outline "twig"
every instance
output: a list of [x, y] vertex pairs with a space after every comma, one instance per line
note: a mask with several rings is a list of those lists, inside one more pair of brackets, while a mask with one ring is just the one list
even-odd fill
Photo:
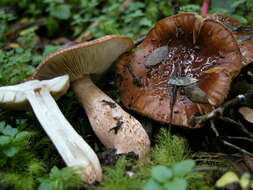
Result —
[[216, 153], [202, 152], [199, 153], [202, 155], [198, 155], [195, 157], [200, 158], [205, 158], [210, 157], [214, 158], [227, 157], [232, 157], [239, 158], [242, 156], [238, 154], [233, 154], [219, 153], [220, 152]]
[[6, 35], [9, 39], [11, 38], [12, 40], [13, 36], [14, 36], [22, 30], [23, 30], [30, 27], [35, 25], [39, 27], [45, 25], [44, 19], [42, 18], [40, 19], [39, 19], [35, 21], [22, 24], [19, 23], [19, 22], [15, 24], [12, 25], [14, 26], [10, 28], [9, 32], [6, 33]]
[[[84, 41], [91, 36], [92, 32], [88, 30], [85, 30], [87, 31], [83, 31], [85, 32], [79, 36], [75, 41], [75, 42], [79, 43]], [[120, 10], [125, 10], [129, 5], [129, 4], [133, 2], [133, 0], [125, 0], [121, 5], [119, 9]], [[94, 21], [89, 27], [88, 25], [88, 29], [93, 28], [95, 28], [99, 26], [102, 22], [101, 20], [98, 20]]]
[[[223, 144], [228, 146], [241, 152], [245, 154], [247, 154], [251, 156], [253, 156], [253, 154], [244, 149], [240, 148], [240, 147], [228, 142], [228, 141], [221, 139], [220, 139]], [[219, 138], [220, 136], [218, 131], [215, 126], [213, 121], [212, 120], [210, 121], [211, 125], [211, 130], [212, 128], [216, 136], [217, 137]]]
[[253, 142], [253, 139], [245, 137], [236, 137], [230, 136], [226, 136], [226, 138], [230, 139], [239, 140], [243, 140]]
[[[75, 42], [79, 43], [84, 41], [93, 33], [91, 31], [87, 30], [85, 32], [78, 37], [75, 41]], [[101, 21], [99, 20], [98, 20], [94, 22], [89, 26], [87, 27], [89, 28], [96, 28], [100, 23], [101, 25]]]
[[211, 112], [205, 115], [200, 116], [196, 116], [191, 119], [190, 123], [193, 125], [199, 125], [209, 120], [219, 116], [223, 115], [225, 109], [226, 109], [237, 106], [241, 105], [248, 105], [248, 101], [253, 99], [253, 93], [248, 93], [250, 94], [240, 95], [239, 95], [235, 98], [229, 101], [228, 101], [219, 107], [215, 109]]
[[213, 167], [215, 168], [208, 167], [205, 167], [201, 168], [196, 168], [191, 171], [196, 172], [204, 172], [213, 171], [217, 171], [224, 172], [228, 170], [227, 168], [221, 168]]
[[221, 117], [223, 118], [218, 118], [226, 122], [228, 122], [232, 124], [237, 127], [250, 137], [253, 138], [253, 134], [247, 130], [247, 129], [241, 122], [237, 122], [231, 119], [232, 118], [225, 117]]
[[231, 147], [245, 154], [247, 154], [251, 156], [253, 156], [253, 154], [244, 149], [240, 148], [240, 147], [228, 142], [229, 141], [221, 140], [223, 143], [223, 144]]

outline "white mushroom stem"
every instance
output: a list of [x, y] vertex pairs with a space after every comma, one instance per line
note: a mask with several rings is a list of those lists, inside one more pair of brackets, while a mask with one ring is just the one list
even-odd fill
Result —
[[23, 94], [30, 104], [39, 121], [47, 134], [50, 138], [65, 162], [67, 166], [74, 167], [76, 170], [87, 183], [92, 183], [96, 181], [100, 181], [102, 176], [100, 164], [98, 159], [96, 155], [87, 143], [81, 138], [62, 114], [53, 97], [50, 95], [49, 90], [50, 87], [44, 84], [42, 85], [40, 81], [31, 81], [33, 87], [28, 87], [31, 89], [27, 89], [17, 88], [15, 86], [7, 87], [2, 87], [1, 90], [9, 90], [9, 94], [15, 90], [19, 92], [23, 90]]
[[75, 93], [78, 97], [84, 108], [88, 117], [93, 130], [104, 145], [108, 148], [115, 148], [118, 154], [123, 153], [134, 152], [141, 157], [149, 151], [150, 145], [150, 141], [148, 136], [146, 132], [141, 125], [138, 120], [137, 120], [126, 112], [108, 96], [95, 86], [95, 84], [91, 81], [89, 76], [84, 76], [84, 77], [73, 82], [72, 86]]

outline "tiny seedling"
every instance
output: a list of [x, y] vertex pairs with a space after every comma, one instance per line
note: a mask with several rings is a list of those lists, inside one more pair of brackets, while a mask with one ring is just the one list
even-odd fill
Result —
[[185, 161], [178, 162], [168, 167], [160, 165], [156, 166], [151, 169], [151, 177], [148, 181], [143, 188], [143, 190], [186, 190], [187, 186], [187, 182], [184, 178], [185, 175], [191, 172], [193, 167], [195, 166], [195, 162], [192, 160], [183, 160]]
[[12, 157], [19, 152], [22, 148], [20, 145], [22, 145], [25, 143], [21, 143], [26, 140], [34, 134], [32, 132], [24, 131], [20, 131], [16, 128], [14, 128], [4, 122], [0, 122], [0, 134], [3, 134], [1, 135], [0, 136], [0, 155], [2, 155], [2, 154], [7, 157]]
[[84, 185], [83, 184], [80, 178], [75, 172], [72, 168], [66, 167], [62, 169], [58, 169], [55, 165], [55, 167], [53, 167], [48, 175], [43, 178], [40, 179], [41, 184], [39, 186], [38, 190], [66, 190], [72, 187], [78, 187], [82, 185]]

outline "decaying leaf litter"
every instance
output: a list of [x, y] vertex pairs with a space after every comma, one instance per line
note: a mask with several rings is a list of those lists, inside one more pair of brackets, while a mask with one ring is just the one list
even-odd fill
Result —
[[[251, 136], [251, 131], [247, 122], [246, 123], [242, 116], [238, 118], [238, 108], [244, 106], [252, 107], [249, 99], [251, 96], [251, 94], [243, 96], [239, 96], [234, 100], [233, 99], [234, 96], [242, 93], [234, 92], [232, 86], [232, 91], [229, 98], [238, 103], [229, 103], [222, 108], [222, 112], [218, 107], [218, 111], [210, 112], [213, 113], [208, 115], [199, 121], [199, 120], [192, 121], [201, 123], [206, 119], [205, 126], [203, 129], [196, 130], [193, 132], [189, 130], [181, 129], [177, 129], [175, 125], [171, 128], [173, 133], [179, 133], [182, 135], [188, 136], [200, 134], [208, 138], [203, 141], [200, 139], [198, 140], [188, 137], [189, 141], [191, 140], [190, 144], [198, 143], [199, 142], [204, 142], [201, 148], [193, 146], [193, 150], [196, 149], [197, 151], [202, 150], [206, 151], [209, 150], [230, 153], [235, 149], [240, 152], [243, 152], [247, 154], [251, 153], [251, 151], [244, 148], [244, 143], [241, 142], [244, 140], [248, 142]], [[191, 99], [192, 94], [191, 90], [187, 92], [186, 86], [190, 85], [194, 85], [199, 82], [195, 77], [191, 77], [173, 76], [175, 77], [168, 82], [174, 85], [178, 88], [181, 86], [183, 92], [189, 98], [194, 101], [194, 94]], [[250, 75], [250, 70], [251, 68], [250, 65], [244, 68], [242, 73], [236, 78], [232, 85], [235, 84], [245, 82], [243, 81], [251, 82]], [[213, 139], [216, 135], [218, 138], [216, 143], [220, 141], [224, 143], [229, 146], [231, 150], [227, 151], [221, 145], [217, 148], [221, 150], [217, 150], [214, 144], [208, 143], [208, 140]], [[229, 136], [226, 134], [228, 133], [226, 129], [230, 130], [226, 125], [228, 124], [237, 127], [238, 133], [242, 131], [243, 134], [239, 137], [232, 134]], [[117, 87], [112, 87], [111, 84], [104, 83], [100, 84], [96, 82], [106, 90], [108, 87], [115, 88]], [[206, 135], [211, 128], [215, 135], [212, 136]], [[108, 80], [105, 74], [104, 80], [112, 83], [114, 79], [110, 78]], [[135, 81], [137, 85], [141, 85], [140, 79], [135, 77], [136, 79]], [[151, 122], [153, 126], [159, 124]], [[197, 94], [201, 94], [202, 92], [198, 90]], [[157, 131], [157, 129], [153, 127], [153, 131]], [[146, 67], [155, 66], [151, 64]], [[240, 111], [240, 113], [244, 114], [246, 112]], [[170, 118], [174, 117], [171, 114]], [[229, 118], [225, 117], [229, 115]], [[173, 101], [170, 103], [173, 104]], [[113, 71], [110, 72], [113, 73]], [[206, 95], [201, 96], [202, 97]]]

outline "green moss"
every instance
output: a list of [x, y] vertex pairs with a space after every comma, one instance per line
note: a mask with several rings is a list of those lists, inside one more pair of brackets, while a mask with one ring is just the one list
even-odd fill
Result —
[[133, 175], [131, 178], [128, 172], [127, 174], [126, 168], [127, 164], [129, 164], [132, 162], [124, 158], [122, 158], [118, 160], [116, 165], [114, 166], [116, 167], [105, 167], [104, 170], [104, 176], [102, 181], [98, 188], [94, 188], [97, 190], [119, 190], [117, 189], [124, 190], [138, 190], [139, 188], [143, 183], [144, 182], [140, 179], [142, 178], [138, 178], [138, 175], [134, 174]]
[[176, 136], [172, 136], [167, 130], [163, 129], [162, 129], [160, 133], [156, 138], [156, 145], [152, 148], [151, 152], [151, 156], [155, 163], [158, 164], [165, 165], [169, 165], [187, 158], [190, 156], [190, 152], [187, 146], [186, 141], [182, 137]]
[[[170, 166], [171, 164], [187, 159], [192, 158], [193, 155], [191, 154], [186, 142], [184, 138], [174, 135], [170, 135], [168, 131], [164, 129], [162, 129], [156, 138], [156, 144], [151, 150], [149, 154], [142, 159], [138, 160], [133, 160], [125, 158], [118, 159], [116, 166], [104, 167], [104, 177], [102, 181], [98, 187], [93, 189], [100, 190], [115, 190], [119, 189], [124, 190], [138, 190], [142, 189], [144, 185], [149, 179], [151, 174], [151, 170], [153, 166], [160, 165]], [[186, 178], [189, 184], [189, 189], [192, 190], [200, 189], [207, 190], [212, 190], [212, 187], [209, 185], [207, 183], [211, 177], [205, 173], [191, 172]]]

